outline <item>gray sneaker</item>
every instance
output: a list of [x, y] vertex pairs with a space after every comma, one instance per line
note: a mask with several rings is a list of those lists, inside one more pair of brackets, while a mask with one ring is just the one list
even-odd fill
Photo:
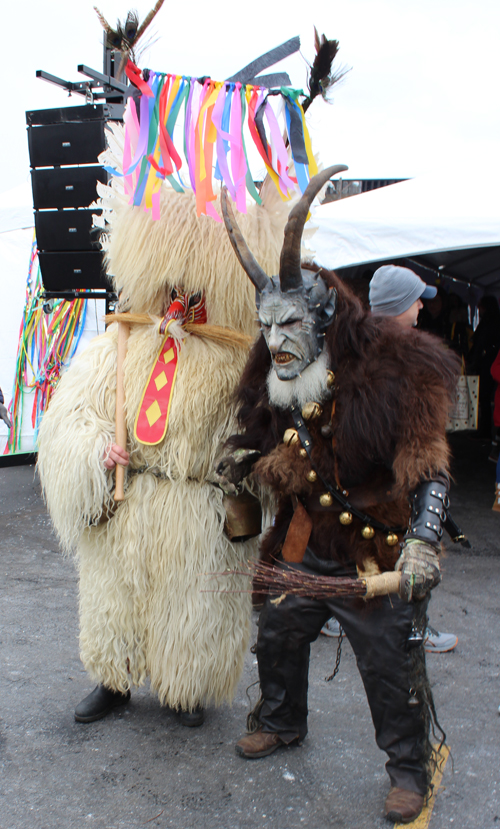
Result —
[[453, 634], [440, 632], [428, 625], [425, 632], [424, 639], [424, 648], [427, 653], [443, 653], [451, 651], [455, 648], [458, 642], [458, 637]]
[[320, 632], [324, 635], [330, 637], [340, 637], [340, 625], [335, 617], [331, 617], [325, 624], [322, 628]]

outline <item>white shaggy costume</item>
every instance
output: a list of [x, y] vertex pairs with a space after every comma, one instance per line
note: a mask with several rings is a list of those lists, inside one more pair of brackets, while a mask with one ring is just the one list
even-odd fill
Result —
[[[223, 532], [224, 516], [221, 491], [211, 482], [216, 456], [235, 428], [232, 395], [247, 358], [247, 350], [190, 334], [182, 340], [166, 438], [157, 446], [140, 445], [133, 437], [134, 421], [146, 382], [163, 340], [157, 325], [131, 327], [124, 372], [130, 463], [127, 472], [125, 499], [107, 521], [107, 510], [113, 507], [114, 475], [103, 468], [104, 449], [114, 441], [116, 379], [117, 327], [114, 323], [75, 360], [60, 381], [40, 428], [38, 468], [53, 523], [65, 552], [76, 551], [80, 581], [81, 660], [91, 676], [111, 690], [123, 692], [149, 678], [162, 703], [187, 711], [211, 701], [217, 704], [232, 698], [241, 672], [249, 632], [250, 594], [205, 592], [207, 573], [236, 569], [255, 552], [256, 542], [231, 543]], [[252, 336], [256, 333], [254, 289], [234, 256], [223, 224], [204, 216], [196, 218], [194, 197], [163, 186], [160, 221], [155, 221], [139, 207], [129, 207], [116, 182], [100, 191], [111, 229], [105, 244], [108, 266], [126, 311], [162, 317], [170, 304], [170, 289], [179, 285], [188, 293], [204, 292], [209, 325], [223, 326]], [[279, 198], [273, 198], [273, 209], [254, 206], [237, 219], [257, 259], [267, 272], [277, 272], [288, 205], [281, 206]], [[239, 577], [224, 578], [224, 589], [248, 588]]]

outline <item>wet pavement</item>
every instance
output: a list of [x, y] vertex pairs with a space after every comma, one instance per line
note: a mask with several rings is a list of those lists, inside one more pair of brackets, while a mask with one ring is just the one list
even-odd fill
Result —
[[[93, 688], [78, 659], [77, 579], [73, 562], [60, 555], [41, 497], [33, 466], [0, 468], [0, 560], [2, 568], [0, 599], [2, 677], [0, 739], [2, 774], [0, 785], [0, 826], [4, 829], [135, 829], [145, 826], [181, 829], [296, 829], [305, 826], [309, 829], [378, 829], [389, 825], [383, 818], [383, 803], [388, 787], [383, 754], [377, 749], [365, 696], [350, 646], [344, 643], [340, 673], [330, 684], [324, 681], [334, 666], [337, 640], [320, 637], [311, 649], [309, 734], [302, 747], [283, 749], [259, 761], [245, 761], [234, 754], [234, 742], [243, 734], [248, 703], [245, 689], [258, 679], [255, 658], [249, 650], [243, 676], [233, 705], [210, 710], [202, 728], [186, 729], [143, 688], [133, 693], [130, 705], [91, 725], [75, 724], [73, 706]], [[458, 646], [452, 653], [428, 656], [429, 672], [440, 720], [446, 732], [453, 759], [448, 761], [429, 826], [434, 829], [452, 826], [462, 829], [494, 829], [500, 825], [500, 672], [500, 514], [492, 512], [494, 472], [486, 443], [460, 435], [452, 439], [455, 455], [452, 500], [454, 517], [470, 537], [471, 550], [450, 544], [443, 562], [443, 581], [432, 598], [430, 616], [433, 627], [458, 634]], [[256, 689], [248, 691], [255, 702]]]

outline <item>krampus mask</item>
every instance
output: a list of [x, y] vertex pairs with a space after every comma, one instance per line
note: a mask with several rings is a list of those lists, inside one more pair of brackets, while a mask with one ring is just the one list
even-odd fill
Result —
[[284, 232], [284, 242], [280, 259], [279, 276], [269, 277], [253, 257], [238, 227], [227, 198], [227, 192], [223, 189], [222, 200], [222, 210], [229, 237], [240, 263], [257, 290], [257, 304], [261, 328], [271, 355], [274, 370], [280, 380], [291, 380], [299, 376], [322, 352], [326, 328], [334, 318], [336, 303], [336, 291], [332, 288], [328, 288], [319, 273], [301, 269], [301, 238], [311, 203], [324, 184], [334, 175], [347, 169], [343, 164], [328, 168], [312, 178], [302, 197], [290, 213]]

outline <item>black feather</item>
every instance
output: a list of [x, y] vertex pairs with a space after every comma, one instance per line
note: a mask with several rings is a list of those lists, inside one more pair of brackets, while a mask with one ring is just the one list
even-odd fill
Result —
[[314, 99], [320, 94], [325, 99], [329, 89], [345, 75], [347, 70], [343, 67], [336, 71], [332, 71], [332, 65], [339, 49], [339, 42], [336, 40], [328, 40], [324, 34], [320, 36], [315, 26], [314, 28], [314, 40], [316, 56], [310, 70], [308, 81], [309, 96], [302, 103], [303, 110], [306, 111]]

